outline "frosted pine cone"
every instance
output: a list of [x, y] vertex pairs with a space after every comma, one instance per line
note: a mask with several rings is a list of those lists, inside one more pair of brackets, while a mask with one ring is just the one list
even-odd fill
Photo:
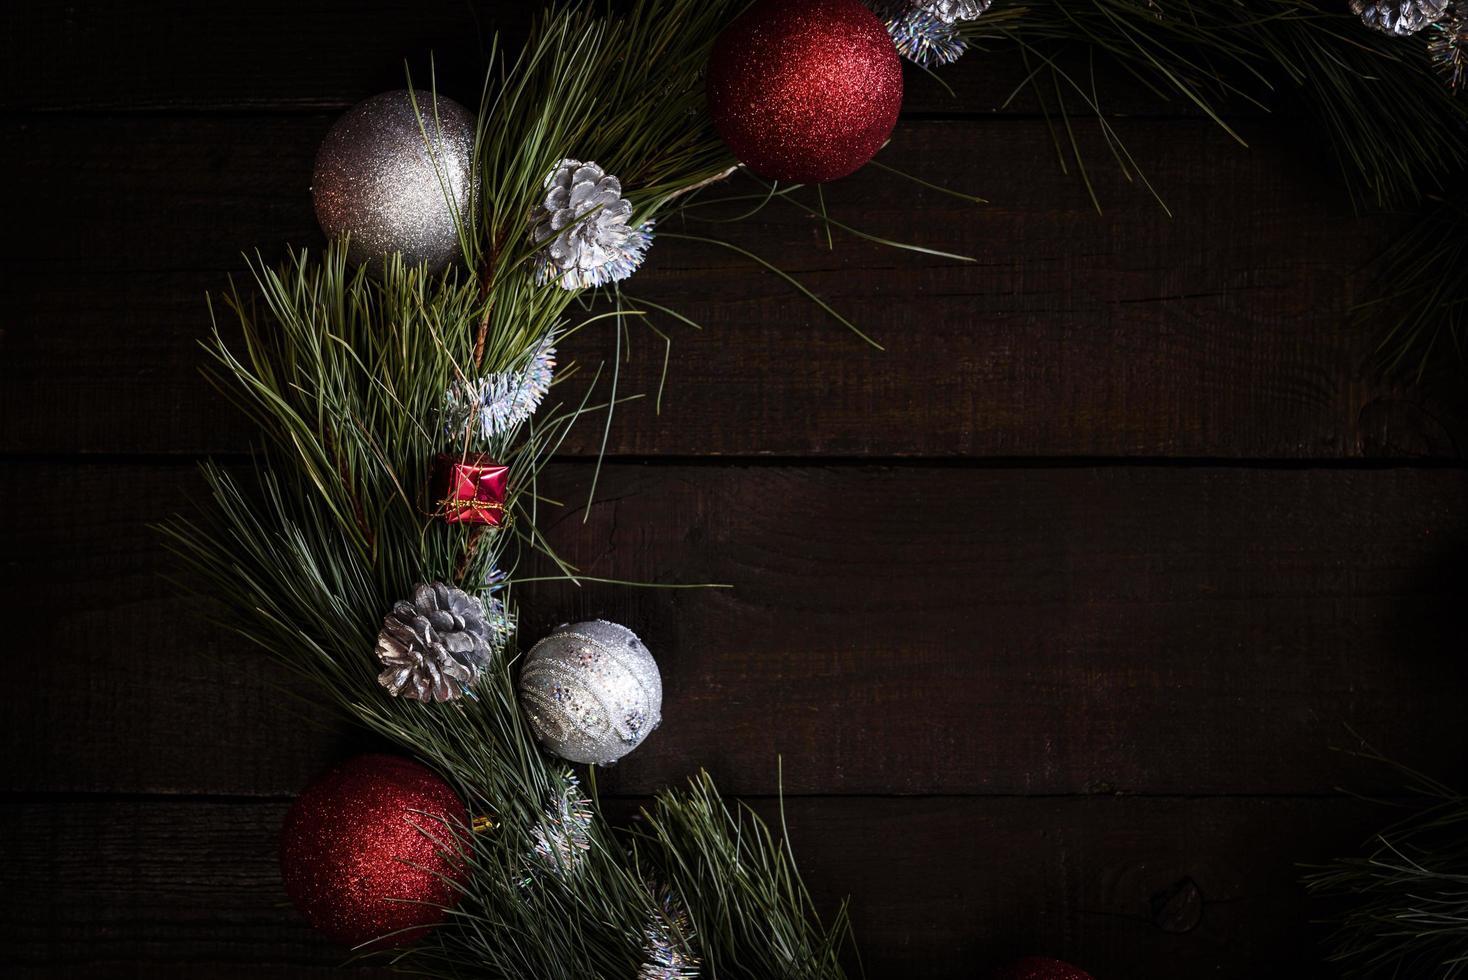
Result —
[[1368, 26], [1385, 33], [1397, 36], [1410, 35], [1422, 30], [1445, 16], [1450, 0], [1350, 0], [1350, 8]]
[[537, 280], [543, 283], [558, 279], [564, 289], [578, 289], [599, 286], [628, 277], [640, 264], [651, 241], [650, 224], [632, 228], [628, 223], [632, 213], [631, 202], [623, 197], [619, 180], [594, 163], [563, 158], [545, 180], [545, 197], [531, 212], [532, 234], [536, 243], [543, 245], [538, 258]]
[[913, 4], [914, 10], [922, 12], [947, 25], [977, 19], [987, 11], [992, 4], [992, 0], [929, 0]]
[[378, 676], [379, 683], [394, 695], [422, 701], [447, 701], [459, 698], [491, 664], [494, 655], [504, 644], [504, 631], [493, 624], [482, 600], [443, 583], [417, 585], [412, 602], [399, 601], [385, 619], [377, 643], [377, 656], [385, 668]]

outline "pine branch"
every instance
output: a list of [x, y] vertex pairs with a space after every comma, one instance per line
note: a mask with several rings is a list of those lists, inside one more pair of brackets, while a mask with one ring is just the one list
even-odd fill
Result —
[[1404, 772], [1415, 781], [1414, 790], [1421, 795], [1411, 814], [1372, 838], [1363, 856], [1339, 858], [1325, 865], [1311, 868], [1304, 881], [1311, 894], [1334, 901], [1342, 911], [1331, 937], [1331, 960], [1342, 964], [1347, 976], [1399, 980], [1448, 980], [1468, 976], [1468, 797]]
[[[578, 329], [566, 315], [577, 293], [534, 280], [528, 217], [546, 175], [564, 155], [601, 161], [620, 175], [642, 222], [689, 191], [726, 176], [733, 162], [707, 126], [700, 73], [708, 47], [736, 4], [695, 0], [643, 0], [622, 18], [552, 7], [542, 16], [523, 53], [511, 65], [495, 47], [475, 144], [480, 196], [458, 227], [467, 267], [435, 276], [392, 259], [376, 269], [349, 270], [341, 242], [318, 258], [297, 252], [279, 270], [252, 263], [253, 299], [233, 290], [224, 304], [239, 322], [242, 341], [232, 348], [218, 327], [207, 346], [213, 382], [257, 424], [263, 441], [260, 464], [251, 475], [204, 468], [216, 511], [205, 524], [174, 522], [165, 529], [193, 587], [227, 598], [229, 627], [294, 670], [348, 717], [419, 756], [451, 780], [486, 829], [459, 842], [472, 873], [446, 923], [395, 960], [402, 969], [439, 976], [567, 978], [636, 975], [653, 916], [665, 916], [655, 893], [701, 853], [741, 854], [745, 838], [764, 842], [740, 871], [740, 890], [720, 898], [719, 916], [747, 923], [779, 922], [793, 946], [773, 952], [753, 926], [701, 953], [711, 975], [748, 975], [743, 963], [785, 964], [798, 976], [838, 978], [844, 919], [829, 933], [813, 923], [808, 900], [793, 902], [794, 867], [776, 854], [773, 835], [750, 816], [736, 823], [701, 820], [666, 827], [654, 849], [631, 850], [595, 811], [563, 854], [553, 816], [577, 789], [572, 773], [540, 751], [517, 703], [510, 652], [474, 686], [472, 697], [444, 705], [392, 699], [377, 684], [374, 642], [384, 614], [418, 582], [443, 581], [485, 595], [492, 568], [518, 569], [524, 548], [549, 551], [537, 529], [539, 472], [579, 416], [596, 409], [588, 392], [576, 406], [545, 408], [541, 422], [473, 441], [510, 468], [512, 529], [463, 531], [436, 518], [428, 470], [435, 453], [466, 435], [446, 427], [446, 393], [454, 382], [523, 365], [530, 352]], [[671, 794], [659, 804], [670, 815], [713, 805], [714, 787], [705, 781], [682, 803]], [[677, 894], [697, 923], [710, 922], [694, 884]]]
[[1295, 98], [1316, 124], [1338, 161], [1350, 195], [1360, 208], [1408, 206], [1439, 190], [1447, 179], [1468, 169], [1468, 143], [1461, 138], [1468, 108], [1438, 77], [1418, 40], [1389, 37], [1365, 27], [1345, 4], [1320, 6], [1310, 0], [1174, 0], [1155, 4], [1140, 0], [1033, 0], [1022, 7], [994, 12], [964, 26], [966, 40], [982, 47], [1005, 41], [1035, 52], [1076, 91], [1088, 95], [1094, 108], [1102, 103], [1092, 81], [1091, 59], [1099, 56], [1164, 98], [1188, 102], [1238, 139], [1225, 117], [1231, 104], [1246, 104], [1273, 111]]
[[[539, 422], [488, 435], [446, 423], [450, 385], [522, 366], [533, 351], [579, 330], [569, 312], [579, 293], [536, 281], [530, 215], [548, 173], [565, 157], [597, 161], [621, 178], [639, 224], [688, 205], [699, 189], [728, 175], [734, 162], [708, 126], [701, 75], [710, 44], [743, 0], [640, 0], [622, 17], [554, 5], [542, 14], [524, 50], [512, 61], [495, 45], [478, 118], [476, 201], [458, 220], [465, 265], [434, 276], [391, 259], [376, 269], [349, 270], [341, 242], [318, 257], [296, 252], [279, 270], [252, 263], [253, 292], [231, 291], [223, 305], [239, 322], [242, 340], [232, 349], [218, 327], [207, 344], [213, 381], [260, 429], [263, 450], [253, 474], [204, 468], [216, 513], [202, 525], [175, 522], [165, 529], [194, 586], [226, 598], [230, 628], [295, 670], [345, 715], [423, 758], [452, 781], [486, 829], [459, 842], [472, 873], [448, 922], [398, 958], [399, 966], [435, 976], [573, 978], [634, 975], [645, 953], [648, 923], [669, 921], [658, 896], [664, 888], [685, 908], [709, 975], [839, 980], [851, 938], [844, 909], [823, 926], [801, 882], [787, 844], [746, 808], [725, 806], [707, 776], [657, 798], [638, 829], [619, 836], [594, 807], [583, 813], [573, 773], [541, 753], [518, 707], [509, 652], [473, 689], [474, 697], [443, 705], [394, 699], [377, 686], [373, 644], [384, 614], [418, 582], [441, 581], [487, 596], [493, 569], [517, 570], [526, 551], [540, 550], [568, 577], [575, 573], [550, 550], [539, 530], [538, 474], [578, 417], [615, 406], [619, 395], [546, 409]], [[1100, 98], [1065, 61], [1072, 46], [1105, 53], [1157, 90], [1186, 97], [1222, 125], [1221, 105], [1233, 98], [1263, 98], [1283, 83], [1314, 93], [1367, 197], [1398, 199], [1467, 151], [1439, 131], [1405, 135], [1392, 127], [1458, 117], [1425, 98], [1391, 123], [1372, 122], [1394, 95], [1359, 72], [1395, 63], [1383, 43], [1333, 34], [1341, 22], [1302, 3], [1181, 5], [1159, 23], [1150, 8], [1127, 0], [1052, 0], [979, 21], [978, 36], [1018, 43], [1059, 106], [1076, 97], [1099, 116]], [[472, 445], [510, 466], [512, 528], [469, 533], [436, 519], [428, 472], [436, 451]], [[1124, 169], [1134, 165], [1103, 117], [1107, 142]], [[760, 198], [808, 208], [785, 191], [768, 188]], [[827, 227], [864, 234], [828, 218]]]
[[1442, 199], [1429, 198], [1412, 224], [1383, 254], [1378, 262], [1379, 272], [1374, 298], [1358, 307], [1358, 317], [1387, 322], [1390, 326], [1378, 349], [1377, 362], [1385, 374], [1421, 383], [1438, 367], [1460, 384], [1468, 374], [1468, 196], [1461, 192]]
[[[1464, 245], [1468, 225], [1457, 188], [1468, 174], [1468, 100], [1458, 97], [1431, 63], [1422, 38], [1394, 38], [1366, 28], [1344, 3], [1321, 5], [1311, 0], [1032, 0], [1024, 6], [997, 9], [964, 27], [965, 39], [978, 46], [1011, 43], [1040, 64], [1025, 80], [1049, 115], [1047, 85], [1080, 96], [1127, 173], [1139, 172], [1104, 113], [1094, 84], [1093, 63], [1099, 57], [1163, 98], [1189, 103], [1242, 142], [1225, 117], [1232, 106], [1300, 109], [1335, 159], [1349, 197], [1358, 210], [1406, 210], [1417, 214], [1417, 223], [1385, 254], [1379, 294], [1357, 311], [1389, 322], [1376, 363], [1390, 373], [1423, 378], [1436, 362], [1462, 379], [1468, 292]], [[1072, 139], [1071, 155], [1079, 168], [1084, 166]], [[1070, 128], [1062, 102], [1058, 111]]]

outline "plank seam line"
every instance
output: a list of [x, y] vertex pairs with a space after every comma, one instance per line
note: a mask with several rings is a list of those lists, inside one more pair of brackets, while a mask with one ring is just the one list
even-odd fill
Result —
[[[257, 105], [247, 103], [231, 105], [222, 102], [216, 105], [146, 106], [105, 105], [92, 107], [72, 106], [0, 107], [0, 123], [21, 123], [37, 121], [114, 119], [119, 120], [154, 119], [236, 119], [250, 117], [265, 119], [296, 118], [314, 115], [338, 115], [353, 106], [354, 101], [330, 99], [315, 103], [304, 100], [297, 104]], [[959, 122], [1033, 123], [1046, 121], [1044, 113], [954, 108], [905, 111], [899, 117], [899, 122]], [[1179, 110], [1153, 114], [1142, 112], [1107, 112], [1106, 119], [1163, 124], [1204, 123], [1216, 125], [1208, 116]], [[1285, 122], [1306, 119], [1305, 115], [1260, 112], [1223, 115], [1226, 121], [1242, 122], [1263, 120]]]
[[[1318, 457], [1138, 456], [1080, 455], [1068, 456], [1026, 456], [810, 455], [737, 454], [719, 455], [663, 454], [608, 454], [603, 459], [603, 463], [652, 467], [777, 468], [847, 468], [870, 467], [924, 469], [1092, 469], [1103, 468], [1321, 470], [1366, 471], [1389, 470], [1468, 470], [1468, 459], [1437, 457]], [[209, 459], [224, 464], [245, 464], [256, 458], [252, 453], [234, 450], [215, 452], [0, 452], [0, 463], [173, 467], [195, 466]], [[552, 457], [552, 462], [565, 465], [596, 465], [596, 455], [562, 455]]]
[[[1214, 793], [1052, 793], [1034, 794], [1012, 793], [891, 793], [869, 792], [837, 793], [785, 793], [783, 800], [818, 800], [837, 801], [887, 800], [908, 802], [977, 801], [1017, 801], [1140, 800], [1154, 802], [1337, 800], [1360, 803], [1362, 796], [1343, 792]], [[45, 805], [68, 802], [138, 803], [143, 804], [264, 804], [293, 802], [295, 795], [274, 793], [266, 794], [162, 793], [65, 790], [53, 792], [39, 791], [0, 791], [0, 806]], [[651, 799], [654, 793], [601, 793], [600, 800], [612, 802], [636, 802]], [[782, 798], [778, 793], [726, 793], [728, 799], [774, 803]], [[1395, 795], [1373, 795], [1368, 802], [1401, 803], [1421, 798]]]

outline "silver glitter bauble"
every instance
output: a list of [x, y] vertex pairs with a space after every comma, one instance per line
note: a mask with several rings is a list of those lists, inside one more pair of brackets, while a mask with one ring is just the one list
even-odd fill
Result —
[[475, 184], [472, 171], [475, 117], [456, 102], [427, 91], [398, 90], [378, 95], [354, 106], [335, 123], [323, 141], [316, 157], [312, 187], [318, 221], [329, 238], [350, 232], [349, 259], [356, 264], [397, 252], [410, 265], [425, 263], [434, 270], [444, 267], [460, 253], [456, 219], [467, 222]]
[[377, 681], [393, 695], [421, 701], [446, 701], [459, 699], [502, 650], [512, 628], [499, 599], [484, 600], [442, 583], [416, 585], [412, 601], [398, 601], [385, 619], [375, 647], [383, 667]]
[[563, 626], [537, 643], [528, 653], [519, 680], [520, 702], [538, 739], [551, 752], [574, 763], [609, 765], [637, 747], [660, 722], [662, 686], [656, 662], [637, 636], [624, 626], [601, 620]]
[[1413, 34], [1424, 29], [1445, 16], [1451, 0], [1350, 0], [1350, 8], [1368, 26], [1391, 35], [1402, 36]]

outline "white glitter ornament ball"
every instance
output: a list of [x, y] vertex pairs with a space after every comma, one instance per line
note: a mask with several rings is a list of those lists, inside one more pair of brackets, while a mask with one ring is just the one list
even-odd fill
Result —
[[329, 238], [350, 233], [349, 260], [359, 264], [397, 251], [409, 265], [425, 263], [434, 271], [445, 266], [460, 253], [454, 215], [466, 222], [474, 193], [473, 150], [476, 118], [458, 103], [424, 90], [395, 90], [371, 98], [350, 109], [333, 125], [318, 150], [311, 187], [318, 221]]
[[550, 752], [574, 763], [610, 765], [637, 747], [660, 722], [662, 687], [657, 663], [638, 637], [628, 628], [601, 619], [564, 626], [538, 642], [528, 653], [519, 680], [520, 703], [538, 739]]

